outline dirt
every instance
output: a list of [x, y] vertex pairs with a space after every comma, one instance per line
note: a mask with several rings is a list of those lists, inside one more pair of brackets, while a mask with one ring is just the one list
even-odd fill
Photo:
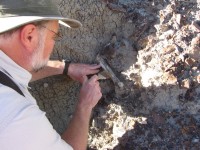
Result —
[[[82, 1], [66, 2], [68, 1], [57, 1], [61, 11], [67, 13], [64, 6], [70, 3], [70, 7], [77, 6], [70, 10], [72, 17], [80, 18], [84, 25], [83, 29], [76, 31], [67, 31], [66, 38], [75, 37], [74, 39], [67, 42], [65, 40], [58, 43], [52, 58], [66, 58], [78, 62], [94, 63], [97, 54], [101, 53], [116, 75], [124, 85], [123, 89], [119, 87], [110, 79], [104, 80], [100, 80], [103, 95], [102, 99], [94, 109], [90, 124], [90, 129], [88, 141], [88, 150], [124, 150], [140, 149], [143, 150], [171, 149], [196, 150], [200, 149], [200, 56], [200, 2], [196, 0], [142, 0], [104, 0], [100, 1], [87, 1], [86, 4]], [[78, 83], [74, 82], [67, 78], [59, 77], [42, 80], [32, 84], [33, 93], [39, 100], [38, 102], [42, 110], [47, 111], [47, 115], [56, 130], [60, 133], [63, 131], [70, 119], [78, 96], [76, 94], [80, 87]], [[49, 90], [54, 91], [54, 95], [48, 96], [51, 92]], [[47, 95], [43, 94], [47, 89]], [[86, 19], [89, 14], [90, 20]], [[95, 12], [94, 17], [91, 12]], [[63, 51], [66, 47], [67, 52]], [[45, 99], [51, 99], [51, 102]]]

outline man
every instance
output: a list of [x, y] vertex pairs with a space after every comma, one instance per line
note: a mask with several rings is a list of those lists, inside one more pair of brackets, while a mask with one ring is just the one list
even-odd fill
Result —
[[[0, 79], [5, 79], [0, 81], [0, 150], [65, 150], [72, 149], [79, 150], [86, 149], [87, 143], [87, 138], [90, 116], [93, 108], [102, 96], [99, 85], [97, 76], [95, 75], [88, 79], [86, 75], [90, 74], [94, 74], [98, 72], [99, 65], [69, 64], [57, 61], [48, 61], [57, 37], [59, 23], [72, 28], [76, 28], [81, 26], [80, 22], [67, 18], [62, 18], [53, 4], [51, 0], [1, 0], [0, 4]], [[71, 78], [81, 82], [82, 86], [80, 93], [79, 101], [72, 119], [62, 137], [55, 131], [43, 112], [38, 107], [35, 100], [28, 91], [28, 83], [32, 78], [32, 81], [52, 75], [62, 74], [63, 72], [71, 77]]]

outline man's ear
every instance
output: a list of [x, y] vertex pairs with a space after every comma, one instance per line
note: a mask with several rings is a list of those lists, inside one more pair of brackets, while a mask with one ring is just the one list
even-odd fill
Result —
[[38, 30], [36, 26], [32, 24], [28, 24], [21, 28], [20, 33], [20, 39], [22, 43], [22, 44], [25, 48], [27, 50], [31, 53], [34, 51], [37, 46], [38, 42]]

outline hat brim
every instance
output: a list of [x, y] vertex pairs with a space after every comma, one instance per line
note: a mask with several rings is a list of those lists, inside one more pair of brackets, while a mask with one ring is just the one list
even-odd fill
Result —
[[58, 20], [59, 22], [59, 24], [63, 25], [70, 28], [78, 28], [82, 26], [82, 24], [78, 21], [73, 19], [61, 17], [48, 17], [48, 16], [43, 17], [39, 16], [41, 17], [35, 16], [18, 16], [14, 17], [10, 17], [0, 18], [0, 33], [2, 33], [13, 29], [29, 23], [37, 21], [48, 20]]

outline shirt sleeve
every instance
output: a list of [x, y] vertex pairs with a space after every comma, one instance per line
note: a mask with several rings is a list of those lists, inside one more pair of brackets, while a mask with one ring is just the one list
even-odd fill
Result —
[[63, 140], [62, 140], [60, 136], [53, 128], [53, 127], [47, 118], [44, 112], [39, 109], [37, 105], [31, 105], [21, 110], [20, 111], [20, 112], [7, 126], [4, 130], [0, 132], [0, 144], [1, 150], [73, 150], [73, 148]]

